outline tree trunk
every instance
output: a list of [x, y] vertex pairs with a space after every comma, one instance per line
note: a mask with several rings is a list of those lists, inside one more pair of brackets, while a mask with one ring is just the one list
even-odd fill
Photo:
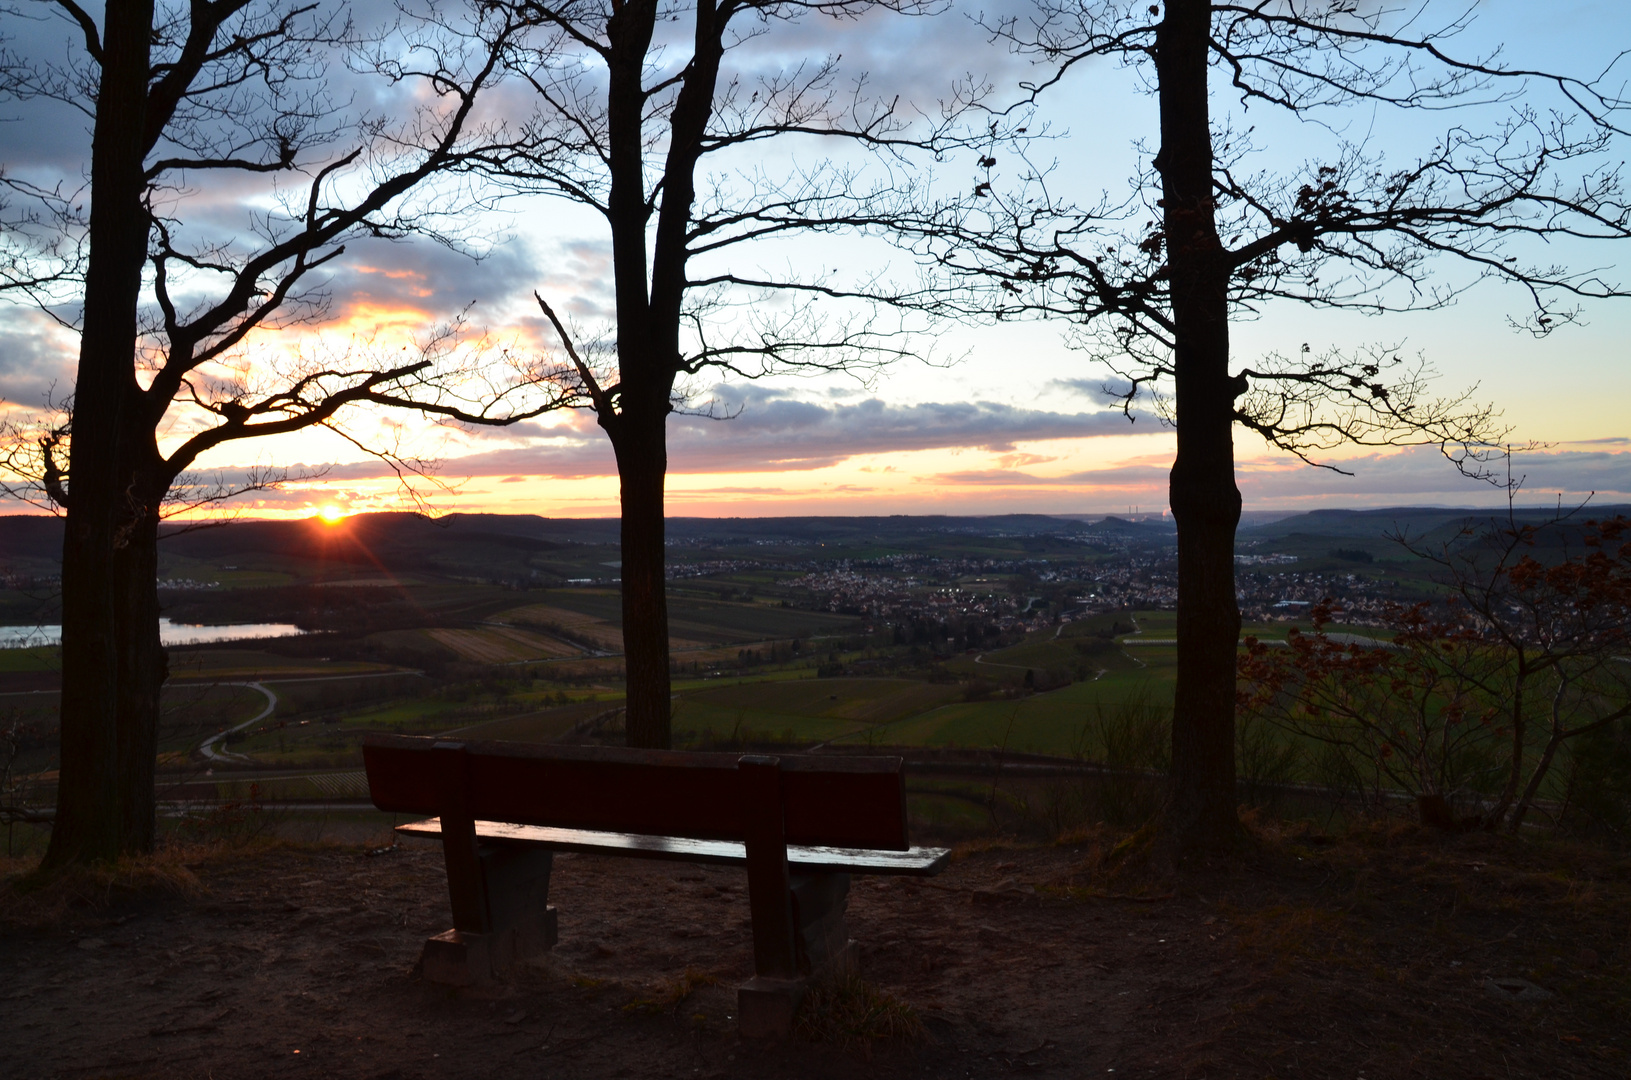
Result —
[[[1553, 733], [1542, 753], [1521, 796], [1512, 810], [1507, 825], [1508, 831], [1515, 834], [1520, 831], [1523, 823], [1555, 758], [1556, 752], [1563, 740], [1563, 736]], [[1499, 819], [1493, 819], [1490, 823], [1491, 828], [1500, 824]]]
[[[44, 865], [50, 868], [74, 861], [102, 860], [151, 845], [152, 824], [132, 829], [127, 818], [141, 798], [125, 788], [135, 774], [121, 764], [121, 753], [133, 751], [141, 741], [121, 734], [122, 679], [134, 658], [120, 658], [130, 607], [121, 597], [125, 560], [113, 556], [128, 516], [129, 448], [123, 434], [141, 412], [133, 366], [137, 335], [137, 307], [148, 240], [148, 217], [143, 204], [143, 149], [153, 8], [151, 0], [107, 5], [93, 136], [89, 244], [80, 357], [76, 379], [62, 570], [62, 691], [59, 703], [61, 746], [57, 815]], [[150, 819], [152, 797], [150, 783], [146, 798]]]
[[156, 751], [162, 687], [168, 673], [167, 656], [159, 638], [157, 584], [158, 496], [136, 475], [130, 489], [148, 492], [132, 520], [126, 520], [112, 557], [118, 673], [115, 708], [117, 728], [116, 754], [122, 853], [150, 852], [154, 846], [156, 818]]
[[667, 749], [671, 746], [669, 653], [665, 569], [664, 487], [666, 472], [665, 413], [649, 416], [626, 411], [622, 417], [620, 437], [614, 441], [621, 483], [621, 561], [623, 629], [626, 675], [626, 744], [632, 747]]
[[[1537, 795], [1561, 744], [1571, 733], [1566, 731], [1561, 712], [1561, 703], [1568, 690], [1568, 681], [1560, 677], [1557, 688], [1553, 695], [1551, 705], [1550, 726], [1547, 743], [1521, 795], [1512, 811], [1508, 825], [1509, 831], [1515, 834], [1519, 832], [1529, 809]], [[1500, 823], [1498, 819], [1490, 822], [1491, 829]]]
[[1235, 484], [1232, 439], [1234, 400], [1243, 387], [1229, 376], [1228, 267], [1216, 228], [1207, 80], [1211, 5], [1205, 0], [1171, 0], [1156, 38], [1162, 144], [1155, 165], [1161, 176], [1175, 336], [1175, 395], [1177, 451], [1168, 489], [1178, 531], [1179, 586], [1177, 620], [1178, 662], [1174, 711], [1171, 791], [1164, 822], [1165, 833], [1180, 853], [1208, 850], [1232, 844], [1240, 830], [1236, 806], [1234, 728], [1236, 666], [1240, 618], [1235, 592], [1233, 553], [1242, 500]]
[[[91, 471], [85, 464], [91, 450], [76, 438], [72, 450], [73, 468], [87, 478], [73, 481], [74, 501], [67, 514], [62, 567], [62, 679], [59, 703], [60, 745], [57, 810], [50, 843], [43, 865], [48, 868], [72, 862], [113, 859], [120, 853], [121, 837], [117, 771], [117, 715], [113, 691], [117, 684], [117, 649], [111, 568], [105, 556], [111, 545], [111, 527], [104, 507], [93, 507]], [[92, 508], [104, 510], [93, 516]]]
[[646, 186], [646, 97], [642, 82], [657, 15], [655, 0], [627, 0], [615, 7], [606, 29], [611, 54], [607, 57], [608, 207], [615, 285], [621, 409], [602, 411], [599, 420], [614, 445], [621, 485], [621, 587], [626, 678], [625, 742], [631, 747], [668, 748], [671, 741], [664, 535], [664, 486], [666, 475], [666, 425], [675, 349], [661, 349], [657, 343], [669, 337], [653, 307], [647, 270], [647, 224], [651, 213]]
[[1530, 675], [1529, 659], [1520, 646], [1516, 660], [1517, 671], [1512, 683], [1510, 708], [1511, 746], [1507, 779], [1493, 806], [1485, 811], [1482, 824], [1486, 830], [1496, 830], [1503, 821], [1517, 796], [1523, 778], [1527, 740], [1527, 704], [1525, 698]]

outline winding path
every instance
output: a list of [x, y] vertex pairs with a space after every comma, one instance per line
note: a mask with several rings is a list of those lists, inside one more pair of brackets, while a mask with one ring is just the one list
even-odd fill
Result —
[[251, 719], [209, 737], [199, 746], [199, 750], [208, 761], [226, 763], [252, 761], [248, 756], [216, 749], [216, 745], [232, 734], [249, 727], [265, 719], [273, 713], [278, 703], [277, 695], [271, 689], [259, 682], [223, 682], [210, 684], [214, 686], [246, 686], [259, 692], [267, 698], [265, 708]]
[[230, 735], [247, 728], [269, 717], [277, 707], [278, 697], [264, 682], [282, 683], [336, 681], [403, 676], [423, 676], [423, 671], [407, 669], [393, 671], [327, 676], [302, 677], [273, 680], [177, 684], [197, 686], [242, 686], [254, 689], [265, 696], [267, 703], [262, 711], [250, 719], [206, 738], [197, 748], [208, 761], [226, 763], [240, 763], [252, 761], [251, 757], [215, 748]]

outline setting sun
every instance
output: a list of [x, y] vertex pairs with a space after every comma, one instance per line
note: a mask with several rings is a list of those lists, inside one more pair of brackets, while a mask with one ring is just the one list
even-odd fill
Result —
[[318, 517], [327, 524], [334, 524], [343, 520], [347, 515], [346, 511], [340, 507], [332, 504], [323, 506], [318, 512]]

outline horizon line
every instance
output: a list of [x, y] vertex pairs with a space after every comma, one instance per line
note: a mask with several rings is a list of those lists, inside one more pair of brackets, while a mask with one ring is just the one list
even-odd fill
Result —
[[[999, 513], [796, 514], [727, 515], [665, 514], [665, 520], [727, 521], [732, 520], [774, 520], [794, 518], [905, 519], [988, 519], [1035, 517], [1068, 520], [1086, 518], [1118, 518], [1129, 520], [1169, 519], [1169, 508], [1159, 511], [1018, 511]], [[1242, 508], [1242, 515], [1274, 513], [1286, 516], [1327, 512], [1363, 514], [1413, 510], [1480, 513], [1498, 512], [1501, 507], [1414, 503], [1366, 507], [1329, 506], [1289, 509], [1277, 507]], [[341, 520], [359, 517], [390, 515], [411, 516], [433, 521], [458, 516], [527, 517], [564, 521], [621, 521], [619, 514], [567, 516], [534, 513], [455, 509], [436, 515], [414, 510], [368, 509], [345, 513]], [[323, 520], [320, 511], [306, 516], [231, 516], [218, 519], [204, 518], [169, 519], [159, 524], [221, 524]], [[64, 520], [65, 514], [26, 510], [15, 512], [0, 511], [0, 519], [21, 519]], [[1555, 504], [1512, 504], [1512, 511], [1558, 511]], [[1631, 502], [1610, 502], [1599, 504], [1601, 508], [1631, 506]], [[1574, 508], [1578, 511], [1588, 508], [1583, 504]]]

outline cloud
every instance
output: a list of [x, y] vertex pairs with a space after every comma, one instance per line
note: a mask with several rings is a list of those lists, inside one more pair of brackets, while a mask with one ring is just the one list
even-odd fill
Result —
[[1008, 453], [999, 458], [998, 465], [1004, 469], [1016, 469], [1034, 465], [1043, 464], [1059, 460], [1057, 456], [1042, 455], [1027, 453]]
[[1062, 392], [1082, 395], [1094, 401], [1108, 405], [1118, 405], [1133, 387], [1127, 380], [1112, 376], [1102, 378], [1079, 378], [1050, 380], [1048, 387]]
[[[977, 3], [958, 0], [925, 16], [910, 16], [881, 5], [862, 10], [846, 9], [836, 18], [808, 12], [793, 19], [765, 19], [761, 36], [747, 14], [738, 17], [737, 25], [749, 35], [726, 55], [726, 69], [747, 83], [759, 76], [780, 76], [829, 56], [840, 56], [840, 95], [865, 76], [864, 91], [883, 101], [898, 97], [905, 109], [933, 116], [940, 101], [948, 100], [953, 80], [966, 75], [988, 78], [1013, 93], [1019, 80], [1034, 72], [1033, 61], [992, 38], [974, 19], [994, 23], [1006, 17], [1034, 18], [1034, 8], [1024, 0], [1000, 0]], [[689, 57], [691, 28], [684, 18], [667, 30], [674, 47], [670, 55]]]
[[[1248, 508], [1302, 504], [1383, 505], [1418, 502], [1470, 505], [1504, 500], [1504, 488], [1461, 475], [1435, 447], [1421, 447], [1344, 459], [1341, 464], [1352, 476], [1312, 467], [1288, 458], [1250, 458], [1237, 464], [1236, 480]], [[1133, 494], [1165, 502], [1171, 461], [1145, 458], [1057, 476], [1038, 476], [1012, 467], [940, 473], [931, 481], [947, 488], [975, 488], [994, 493], [1003, 489], [1048, 489], [1086, 493]], [[1566, 503], [1595, 493], [1599, 500], [1631, 499], [1631, 451], [1565, 449], [1524, 454], [1514, 459], [1514, 477], [1522, 480], [1522, 499], [1561, 493]], [[1617, 440], [1595, 440], [1587, 446]]]
[[936, 483], [949, 486], [1002, 487], [1047, 487], [1073, 489], [1138, 490], [1159, 488], [1165, 491], [1170, 465], [1125, 464], [1117, 466], [1054, 476], [1039, 476], [1014, 469], [969, 470], [937, 474], [933, 479]]
[[56, 396], [66, 396], [73, 388], [76, 343], [73, 335], [40, 312], [21, 307], [0, 308], [6, 315], [0, 322], [0, 399], [25, 410], [34, 410], [43, 406], [46, 394], [54, 387]]
[[[329, 322], [350, 322], [359, 308], [421, 313], [426, 323], [449, 320], [474, 302], [469, 318], [473, 326], [491, 325], [495, 320], [507, 325], [514, 321], [505, 309], [536, 310], [531, 295], [533, 289], [547, 289], [565, 273], [581, 271], [587, 260], [547, 258], [519, 237], [476, 258], [425, 240], [394, 243], [376, 240], [354, 241], [329, 278], [328, 287], [334, 299]], [[598, 278], [573, 277], [576, 285]]]
[[[1241, 462], [1237, 480], [1249, 504], [1268, 497], [1283, 500], [1360, 499], [1370, 501], [1428, 497], [1480, 502], [1504, 499], [1503, 488], [1461, 476], [1435, 447], [1421, 447], [1342, 460], [1340, 464], [1352, 477], [1271, 458]], [[1631, 451], [1557, 449], [1514, 455], [1513, 478], [1521, 480], [1523, 497], [1533, 498], [1554, 492], [1575, 498], [1594, 492], [1614, 498], [1631, 496]]]
[[[1064, 413], [983, 401], [895, 404], [874, 397], [855, 402], [806, 400], [774, 389], [721, 387], [719, 396], [739, 410], [731, 419], [717, 420], [687, 415], [672, 416], [668, 429], [669, 472], [674, 475], [811, 471], [857, 457], [939, 449], [969, 448], [1012, 455], [1020, 442], [1127, 434], [1128, 422], [1117, 413]], [[585, 413], [556, 428], [527, 424], [518, 432], [529, 444], [490, 450], [446, 460], [441, 473], [448, 478], [481, 476], [579, 478], [617, 474], [610, 443]], [[379, 463], [364, 462], [333, 466], [327, 475], [333, 480], [358, 480], [386, 475]], [[1015, 458], [1034, 463], [1049, 459], [1019, 453]]]

